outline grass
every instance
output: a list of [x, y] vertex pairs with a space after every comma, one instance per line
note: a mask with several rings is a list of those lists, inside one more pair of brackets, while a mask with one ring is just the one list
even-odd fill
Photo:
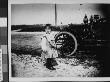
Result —
[[20, 32], [13, 32], [11, 38], [11, 49], [13, 53], [22, 54], [20, 53], [25, 54], [37, 55], [41, 54], [41, 49], [40, 44], [41, 38], [43, 35], [43, 33], [39, 33], [35, 32], [31, 33], [24, 32], [26, 33], [22, 32], [24, 33]]

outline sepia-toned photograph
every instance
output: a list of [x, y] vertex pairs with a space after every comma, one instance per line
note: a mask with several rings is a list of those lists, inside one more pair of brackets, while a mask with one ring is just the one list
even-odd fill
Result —
[[11, 59], [11, 77], [15, 78], [37, 78], [50, 77], [48, 78], [55, 77], [110, 77], [110, 72], [108, 64], [110, 56], [109, 55], [110, 36], [109, 35], [109, 23], [110, 5], [108, 4], [97, 4], [89, 3], [77, 4], [46, 4], [41, 3], [37, 4], [11, 4], [11, 43], [10, 41], [11, 47], [11, 55], [10, 53]]

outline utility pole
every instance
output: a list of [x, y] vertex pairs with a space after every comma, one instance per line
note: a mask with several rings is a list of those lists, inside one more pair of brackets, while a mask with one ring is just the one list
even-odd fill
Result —
[[55, 3], [55, 26], [57, 26], [57, 7]]

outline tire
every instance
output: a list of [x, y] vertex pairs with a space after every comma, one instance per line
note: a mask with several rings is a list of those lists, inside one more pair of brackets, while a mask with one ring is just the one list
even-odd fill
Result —
[[68, 32], [62, 32], [58, 33], [55, 37], [55, 41], [57, 50], [59, 50], [61, 53], [61, 55], [70, 56], [74, 54], [76, 52], [77, 48], [77, 41], [74, 35]]

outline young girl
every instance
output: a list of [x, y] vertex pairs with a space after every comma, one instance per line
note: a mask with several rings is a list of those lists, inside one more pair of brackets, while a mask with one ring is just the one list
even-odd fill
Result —
[[54, 41], [54, 36], [52, 31], [51, 33], [51, 29], [50, 25], [46, 25], [45, 33], [43, 37], [42, 36], [41, 44], [42, 52], [41, 57], [44, 58], [42, 59], [46, 61], [45, 66], [49, 69], [53, 70], [56, 69], [52, 67], [55, 65], [57, 65], [57, 64], [55, 60], [56, 57], [58, 57], [58, 54], [56, 49], [56, 45]]

